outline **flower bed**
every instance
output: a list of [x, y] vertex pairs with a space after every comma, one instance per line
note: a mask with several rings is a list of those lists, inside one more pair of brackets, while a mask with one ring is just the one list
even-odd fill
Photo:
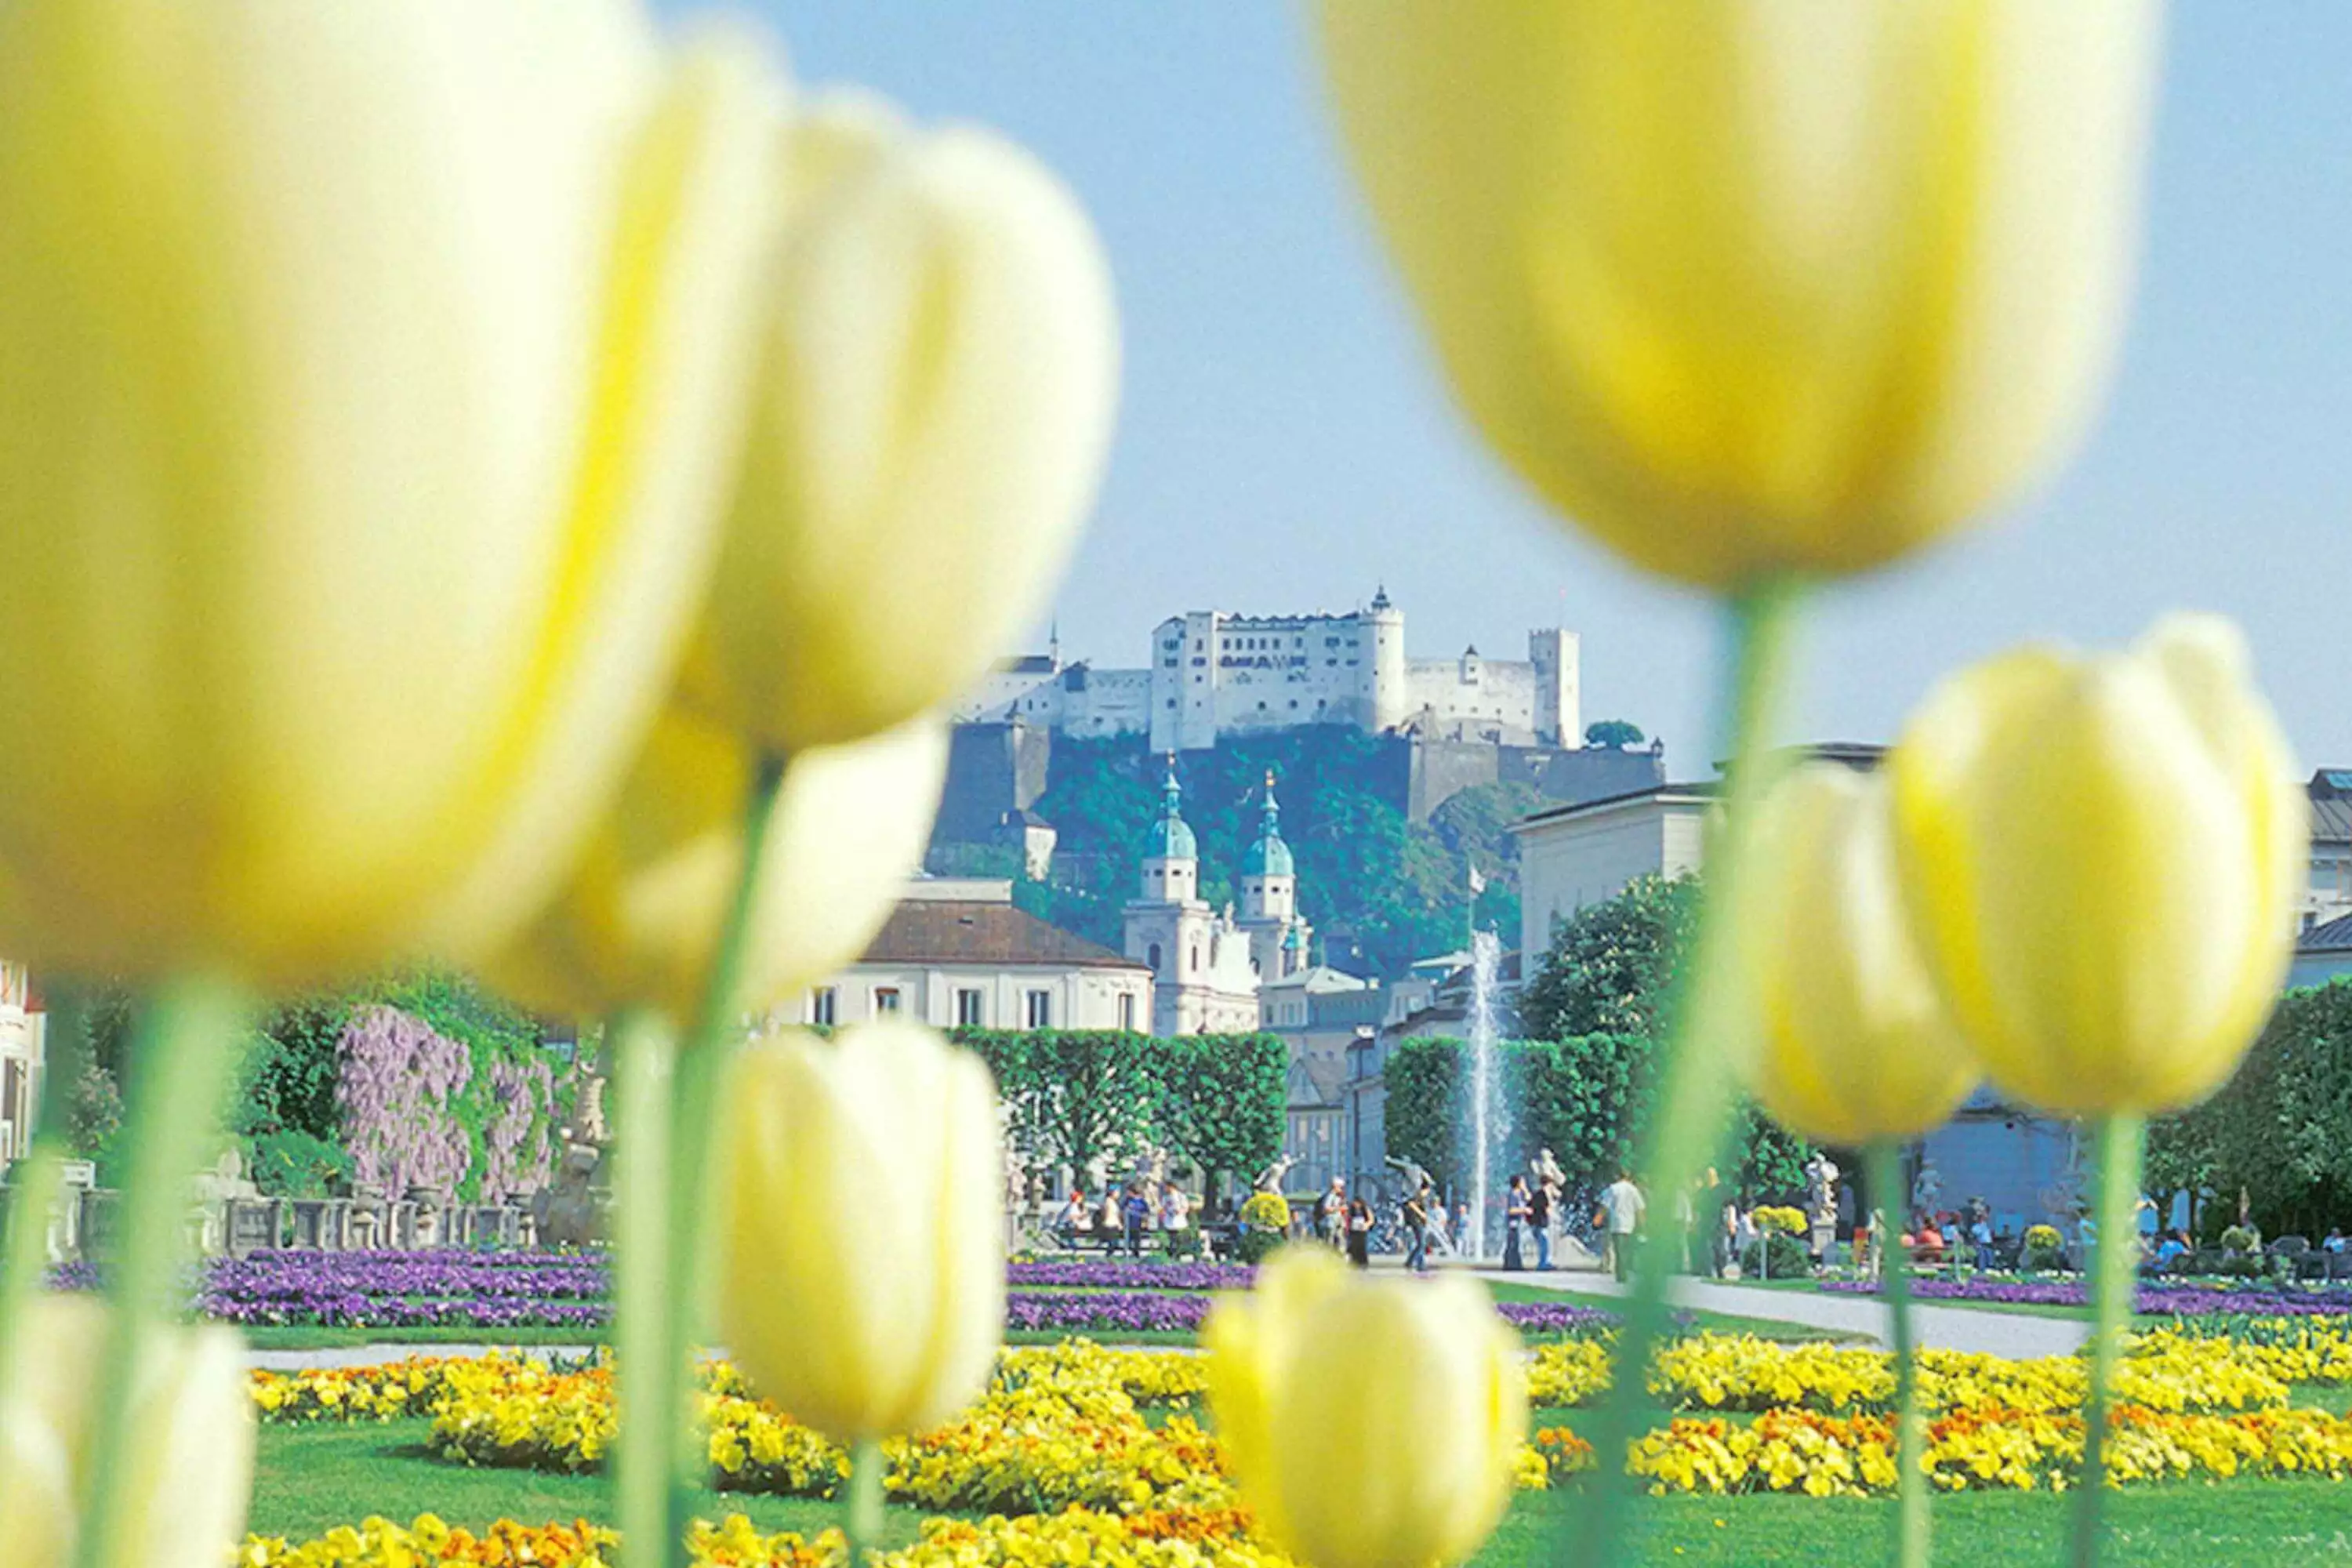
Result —
[[1079, 1260], [1017, 1260], [1007, 1264], [1008, 1283], [1013, 1287], [1112, 1289], [1203, 1291], [1248, 1289], [1254, 1282], [1256, 1269], [1245, 1265], [1197, 1262], [1155, 1262], [1134, 1260], [1087, 1259]]
[[[2268, 1316], [2352, 1314], [2352, 1294], [2339, 1289], [2267, 1286], [2182, 1286], [2142, 1283], [2137, 1287], [2136, 1310], [2143, 1315], [2196, 1317], [2218, 1314], [2255, 1314]], [[2080, 1306], [2088, 1300], [2080, 1280], [2022, 1279], [1977, 1275], [1962, 1279], [1923, 1278], [1913, 1280], [1912, 1293], [1918, 1298], [2031, 1306]], [[1874, 1279], [1822, 1280], [1822, 1290], [1849, 1294], [1875, 1294], [1881, 1288]]]

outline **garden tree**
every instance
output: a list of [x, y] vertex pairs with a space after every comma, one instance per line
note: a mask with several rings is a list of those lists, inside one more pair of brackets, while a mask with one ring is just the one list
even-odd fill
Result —
[[2241, 1190], [2252, 1200], [2253, 1220], [2265, 1235], [2320, 1236], [2352, 1211], [2352, 978], [2284, 995], [2233, 1079], [2207, 1102], [2151, 1127], [2149, 1173], [2158, 1191], [2210, 1189], [2221, 1197], [2207, 1228], [2234, 1221]]
[[1588, 746], [1626, 748], [1641, 746], [1647, 737], [1638, 726], [1623, 720], [1602, 720], [1588, 725], [1584, 732], [1584, 741]]
[[1181, 1152], [1200, 1167], [1206, 1188], [1219, 1173], [1247, 1180], [1278, 1156], [1284, 1141], [1288, 1052], [1284, 1040], [1270, 1033], [1242, 1035], [1193, 1035], [1157, 1040], [1150, 1058], [1158, 1085], [1153, 1140]]
[[1637, 878], [1614, 898], [1580, 910], [1556, 929], [1549, 947], [1521, 992], [1517, 1004], [1520, 1031], [1528, 1037], [1563, 1039], [1587, 1035], [1660, 1036], [1679, 956], [1686, 950], [1696, 927], [1701, 888], [1696, 877], [1666, 878], [1654, 875]]
[[[1567, 1059], [1553, 1122], [1562, 1142], [1553, 1145], [1556, 1156], [1575, 1179], [1613, 1167], [1638, 1147], [1646, 1122], [1655, 1048], [1667, 1025], [1675, 977], [1696, 931], [1701, 892], [1698, 878], [1647, 876], [1634, 879], [1618, 896], [1579, 911], [1563, 923], [1518, 998], [1520, 1033], [1559, 1041]], [[1801, 1168], [1811, 1149], [1744, 1100], [1736, 1108], [1729, 1130], [1737, 1187], [1752, 1197], [1778, 1196], [1803, 1190]]]
[[1096, 1160], [1114, 1161], [1131, 1152], [1150, 1137], [1159, 1108], [1161, 1089], [1153, 1057], [1161, 1043], [1146, 1035], [1123, 1030], [1001, 1030], [959, 1028], [951, 1036], [988, 1062], [1009, 1118], [1008, 1136], [1012, 1146], [1033, 1170], [1067, 1164], [1086, 1181]]

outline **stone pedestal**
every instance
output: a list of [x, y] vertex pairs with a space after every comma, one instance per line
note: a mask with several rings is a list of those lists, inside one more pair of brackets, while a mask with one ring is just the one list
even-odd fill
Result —
[[243, 1258], [257, 1251], [282, 1247], [288, 1202], [282, 1199], [230, 1199], [226, 1205], [226, 1249], [232, 1258]]

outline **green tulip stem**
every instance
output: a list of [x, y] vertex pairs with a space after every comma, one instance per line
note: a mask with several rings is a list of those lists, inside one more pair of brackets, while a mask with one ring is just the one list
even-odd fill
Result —
[[884, 1518], [884, 1485], [887, 1465], [878, 1441], [861, 1440], [852, 1447], [845, 1503], [844, 1522], [848, 1568], [863, 1568], [868, 1553], [880, 1552]]
[[[1895, 1560], [1899, 1568], [1925, 1568], [1930, 1554], [1930, 1500], [1922, 1463], [1925, 1448], [1925, 1421], [1919, 1400], [1908, 1262], [1900, 1246], [1881, 1238], [1882, 1272], [1892, 1324], [1897, 1485]], [[1900, 1145], [1893, 1140], [1877, 1140], [1864, 1151], [1871, 1205], [1892, 1214], [1900, 1215], [1902, 1185]], [[1890, 1229], [1899, 1234], [1900, 1225], [1890, 1222]]]
[[2105, 1453], [2112, 1387], [2135, 1303], [2137, 1253], [2137, 1215], [2143, 1152], [2144, 1119], [2135, 1113], [2116, 1113], [2096, 1122], [2097, 1237], [2085, 1266], [2092, 1269], [2093, 1321], [2087, 1389], [2084, 1406], [2084, 1445], [2074, 1510], [2072, 1561], [2076, 1568], [2094, 1568], [2100, 1557], [2105, 1491]]
[[[742, 1033], [740, 993], [751, 917], [774, 835], [772, 830], [787, 766], [781, 752], [763, 755], [749, 783], [743, 818], [743, 858], [709, 967], [698, 1015], [676, 1059], [671, 1098], [664, 1274], [671, 1294], [667, 1314], [667, 1346], [659, 1374], [668, 1385], [666, 1404], [672, 1411], [671, 1518], [683, 1524], [710, 1471], [692, 1367], [711, 1289], [707, 1235], [713, 1139], [711, 1131], [729, 1059]], [[682, 1530], [672, 1532], [676, 1562], [683, 1568], [688, 1561]]]
[[683, 1525], [671, 1515], [672, 1409], [679, 1397], [671, 1359], [675, 1338], [667, 1238], [667, 1203], [673, 1160], [670, 1121], [677, 1062], [676, 1037], [666, 1021], [646, 1011], [630, 1008], [612, 1017], [604, 1037], [614, 1060], [619, 1143], [616, 1170], [614, 1342], [621, 1418], [614, 1452], [614, 1506], [625, 1563], [632, 1568], [662, 1563]]
[[74, 1568], [109, 1568], [118, 1561], [125, 1480], [142, 1468], [131, 1447], [163, 1436], [137, 1428], [132, 1405], [161, 1335], [174, 1317], [187, 1241], [186, 1211], [191, 1180], [204, 1161], [228, 1086], [247, 1008], [244, 993], [216, 979], [191, 976], [167, 983], [151, 997], [134, 1037], [123, 1142], [127, 1161], [114, 1239], [113, 1315], [100, 1377]]
[[[1733, 909], [1744, 837], [1738, 828], [1769, 780], [1771, 747], [1802, 596], [1800, 582], [1774, 576], [1744, 587], [1729, 600], [1727, 654], [1721, 682], [1730, 830], [1715, 839], [1690, 964], [1678, 982], [1664, 1052], [1657, 1110], [1637, 1167], [1644, 1175], [1654, 1237], [1672, 1230], [1675, 1194], [1686, 1189], [1718, 1140], [1728, 1094], [1729, 1066], [1722, 1043], [1741, 1026], [1746, 1005], [1735, 962]], [[1617, 1341], [1615, 1373], [1592, 1426], [1596, 1465], [1582, 1507], [1566, 1519], [1565, 1561], [1592, 1568], [1618, 1563], [1634, 1495], [1625, 1464], [1628, 1447], [1649, 1398], [1643, 1374], [1665, 1324], [1669, 1271], [1679, 1247], [1654, 1242], [1636, 1247], [1634, 1278]]]

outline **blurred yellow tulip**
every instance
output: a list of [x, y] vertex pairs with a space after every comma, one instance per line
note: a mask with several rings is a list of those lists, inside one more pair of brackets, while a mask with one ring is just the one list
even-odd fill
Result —
[[1218, 1429], [1244, 1497], [1269, 1540], [1313, 1568], [1435, 1568], [1466, 1560], [1494, 1528], [1509, 1499], [1513, 1457], [1526, 1436], [1528, 1411], [1518, 1338], [1497, 1316], [1484, 1288], [1467, 1278], [1374, 1279], [1351, 1272], [1328, 1249], [1300, 1247], [1277, 1253], [1260, 1272], [1254, 1292], [1221, 1297], [1202, 1328], [1209, 1390]]
[[2161, 41], [2158, 0], [1834, 0], [1789, 6], [1777, 0], [1320, 0], [1320, 30], [1339, 118], [1371, 206], [1464, 404], [1503, 456], [1543, 495], [1624, 557], [1672, 577], [1719, 588], [1780, 571], [1848, 573], [1886, 562], [2006, 501], [2063, 458], [2095, 412], [2124, 321], [2138, 237], [2143, 153]]
[[2087, 657], [2044, 647], [2011, 652], [1946, 679], [1914, 715], [1890, 758], [1901, 879], [1925, 955], [1994, 1084], [2030, 1105], [2065, 1114], [2156, 1113], [2191, 1104], [2225, 1081], [2272, 1009], [2290, 960], [2308, 834], [2307, 811], [2284, 736], [2252, 681], [2250, 655], [2236, 626], [2216, 616], [2178, 616], [2158, 622], [2129, 652]]
[[[663, 714], [616, 804], [581, 857], [569, 887], [488, 969], [488, 978], [505, 994], [548, 1014], [599, 1016], [628, 1005], [650, 1005], [681, 1024], [695, 1017], [714, 948], [740, 871], [745, 797], [752, 769], [746, 745], [699, 716], [673, 707]], [[751, 911], [738, 1001], [752, 1011], [856, 958], [885, 919], [922, 856], [945, 778], [947, 727], [929, 716], [867, 740], [798, 752], [789, 760]]]
[[[133, 1426], [138, 1450], [124, 1459], [131, 1468], [110, 1568], [215, 1568], [228, 1561], [243, 1532], [252, 1479], [255, 1426], [241, 1344], [231, 1330], [202, 1328], [163, 1332], [150, 1375], [134, 1394]], [[110, 1310], [89, 1296], [46, 1295], [34, 1298], [13, 1330], [14, 1360], [0, 1412], [0, 1563], [10, 1568], [67, 1568], [72, 1560], [80, 1496]]]
[[465, 958], [543, 900], [620, 776], [668, 685], [707, 578], [753, 360], [745, 324], [773, 225], [772, 174], [783, 87], [756, 49], [715, 35], [669, 56], [624, 0], [354, 0], [279, 6], [204, 0], [26, 0], [0, 8], [0, 558], [6, 562], [11, 624], [0, 645], [0, 848], [20, 898], [0, 940], [10, 953], [82, 972], [138, 973], [207, 963], [290, 984], [429, 944]]
[[1911, 932], [1895, 873], [1889, 792], [1885, 777], [1816, 760], [1776, 780], [1749, 821], [1751, 868], [1743, 882], [1738, 941], [1749, 971], [1755, 1034], [1739, 1058], [1749, 1089], [1776, 1120], [1804, 1137], [1847, 1147], [1916, 1136], [1940, 1125], [1982, 1076], [1966, 1039], [1948, 1013]]
[[925, 1429], [943, 1421], [982, 1392], [1001, 1339], [1004, 1302], [1002, 1140], [993, 1083], [981, 1059], [913, 1023], [886, 1022], [853, 1027], [831, 1043], [798, 1030], [755, 1043], [740, 1055], [723, 1100], [720, 1327], [727, 1345], [760, 1393], [845, 1445]]
[[1063, 184], [1021, 150], [976, 128], [918, 133], [863, 97], [835, 100], [801, 122], [787, 162], [793, 215], [770, 301], [764, 375], [711, 603], [689, 667], [688, 693], [720, 721], [782, 751], [845, 741], [893, 727], [956, 696], [1039, 608], [1092, 501], [1107, 452], [1117, 386], [1117, 325], [1107, 262], [1082, 210]]

